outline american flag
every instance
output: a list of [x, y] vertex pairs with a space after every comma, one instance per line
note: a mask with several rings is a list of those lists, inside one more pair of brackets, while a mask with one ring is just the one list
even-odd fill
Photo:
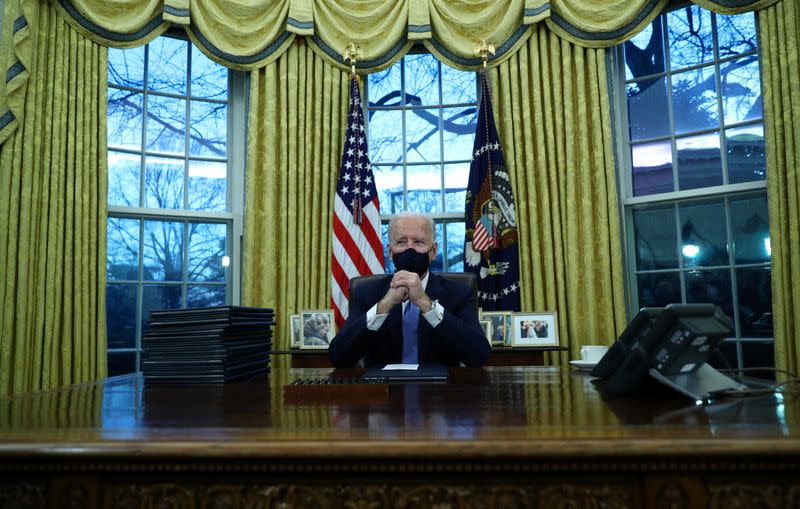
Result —
[[383, 251], [380, 235], [380, 212], [378, 196], [371, 165], [368, 156], [366, 135], [360, 94], [356, 76], [351, 78], [348, 123], [342, 160], [334, 200], [333, 230], [332, 279], [331, 304], [337, 325], [341, 327], [348, 315], [348, 285], [351, 278], [359, 276], [384, 273]]

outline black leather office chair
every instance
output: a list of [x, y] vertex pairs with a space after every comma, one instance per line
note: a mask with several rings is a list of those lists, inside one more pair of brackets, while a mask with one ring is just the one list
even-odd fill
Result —
[[[472, 288], [473, 292], [473, 296], [477, 307], [478, 285], [478, 281], [476, 275], [470, 272], [435, 272], [436, 275], [448, 280], [453, 281], [460, 282]], [[386, 277], [385, 273], [380, 275], [361, 276], [353, 278], [349, 281], [349, 294], [351, 295], [356, 288], [361, 285], [380, 278]], [[350, 300], [350, 305], [352, 305], [352, 300]]]

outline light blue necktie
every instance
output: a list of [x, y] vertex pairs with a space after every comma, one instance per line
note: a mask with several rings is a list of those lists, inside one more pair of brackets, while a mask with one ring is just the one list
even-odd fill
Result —
[[409, 364], [419, 364], [418, 349], [418, 337], [417, 330], [419, 318], [419, 311], [418, 307], [409, 301], [406, 306], [403, 312], [402, 325], [403, 340], [402, 363]]

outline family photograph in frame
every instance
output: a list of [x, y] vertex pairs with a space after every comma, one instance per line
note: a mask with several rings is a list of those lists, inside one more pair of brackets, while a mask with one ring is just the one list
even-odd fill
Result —
[[511, 312], [507, 311], [482, 311], [480, 315], [480, 320], [487, 320], [491, 322], [491, 327], [492, 339], [490, 343], [494, 346], [500, 346], [509, 345], [511, 340], [511, 335], [510, 322]]
[[299, 314], [291, 314], [290, 317], [290, 329], [291, 333], [290, 338], [290, 344], [291, 348], [300, 348], [301, 336], [301, 322]]
[[333, 310], [302, 310], [300, 313], [300, 331], [301, 335], [300, 344], [300, 349], [327, 349], [334, 336], [333, 326], [334, 322], [333, 314]]
[[513, 313], [511, 319], [511, 327], [513, 332], [512, 339], [512, 346], [558, 346], [558, 338], [557, 329], [556, 312], [543, 312], [529, 313], [523, 312], [517, 313]]
[[479, 322], [484, 331], [485, 336], [490, 345], [492, 345], [492, 324], [491, 320], [485, 319], [481, 319]]

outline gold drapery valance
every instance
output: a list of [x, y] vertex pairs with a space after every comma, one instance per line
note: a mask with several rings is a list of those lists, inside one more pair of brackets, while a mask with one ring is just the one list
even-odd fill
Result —
[[[49, 0], [61, 16], [77, 30], [95, 42], [112, 47], [135, 47], [149, 42], [172, 26], [183, 27], [194, 44], [213, 60], [235, 69], [254, 70], [271, 63], [286, 51], [296, 37], [304, 36], [312, 50], [333, 65], [347, 69], [341, 53], [348, 44], [355, 43], [362, 51], [357, 67], [362, 75], [387, 68], [403, 56], [415, 42], [423, 43], [438, 59], [461, 70], [477, 70], [483, 63], [474, 53], [474, 43], [481, 39], [492, 42], [498, 50], [488, 61], [492, 68], [507, 60], [530, 36], [535, 25], [542, 21], [556, 34], [579, 46], [596, 48], [613, 46], [633, 36], [657, 16], [668, 0], [386, 0], [114, 0]], [[0, 145], [18, 124], [28, 76], [33, 46], [28, 35], [45, 0], [6, 0], [1, 59], [5, 71], [0, 79]], [[692, 0], [703, 7], [725, 14], [763, 8], [779, 0]]]
[[[113, 47], [131, 47], [146, 43], [172, 25], [184, 26], [192, 39], [208, 56], [229, 67], [250, 70], [262, 67], [282, 54], [295, 36], [308, 36], [310, 48], [342, 69], [348, 68], [341, 55], [346, 45], [354, 41], [364, 52], [358, 67], [364, 74], [386, 68], [402, 56], [415, 41], [421, 41], [442, 60], [461, 69], [476, 69], [483, 63], [474, 54], [474, 43], [481, 39], [490, 41], [499, 49], [489, 62], [498, 66], [530, 35], [528, 27], [542, 21], [560, 35], [583, 47], [609, 47], [629, 38], [646, 26], [667, 4], [669, 0], [471, 0], [250, 0], [115, 0], [50, 0], [70, 23], [93, 40]], [[778, 0], [694, 0], [698, 5], [717, 12], [732, 13], [763, 8]]]

